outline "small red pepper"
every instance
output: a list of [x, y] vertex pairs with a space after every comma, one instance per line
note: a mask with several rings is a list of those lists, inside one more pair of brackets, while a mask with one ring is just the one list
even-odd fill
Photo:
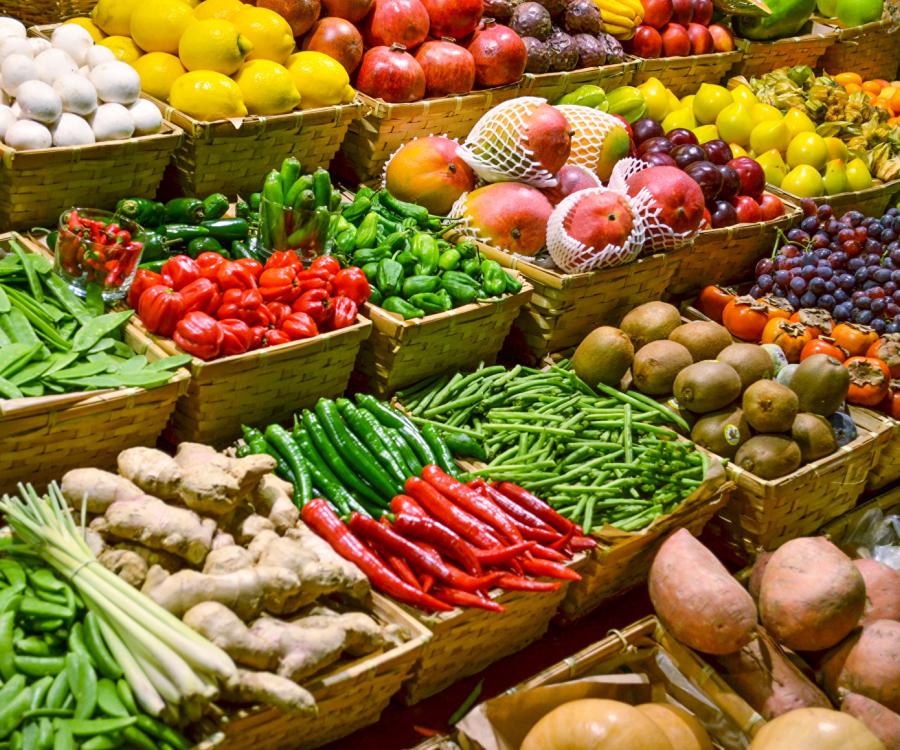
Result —
[[237, 318], [252, 326], [260, 325], [267, 326], [272, 322], [269, 311], [264, 305], [262, 295], [258, 289], [229, 289], [224, 292], [221, 305], [215, 314], [219, 319], [230, 318]]
[[161, 269], [161, 275], [170, 279], [173, 289], [179, 291], [184, 287], [201, 277], [200, 268], [195, 260], [186, 255], [176, 255], [168, 259]]
[[508, 574], [503, 574], [496, 582], [497, 587], [507, 590], [539, 592], [557, 591], [562, 584], [552, 581], [537, 581], [525, 577]]
[[252, 271], [243, 265], [235, 261], [227, 261], [217, 269], [217, 282], [222, 290], [235, 289], [255, 289], [257, 285], [256, 277]]
[[332, 326], [332, 330], [340, 330], [356, 323], [358, 311], [357, 303], [348, 297], [340, 296], [335, 297], [332, 303], [332, 315], [333, 313]]
[[158, 285], [150, 287], [143, 292], [139, 301], [138, 313], [145, 326], [152, 333], [168, 337], [172, 335], [184, 312], [184, 306], [181, 294], [164, 285]]
[[184, 303], [184, 313], [199, 310], [211, 315], [215, 314], [221, 304], [222, 296], [216, 283], [207, 278], [200, 277], [180, 290]]
[[156, 285], [162, 285], [162, 278], [160, 274], [146, 269], [138, 269], [132, 282], [127, 299], [128, 305], [136, 310], [142, 293], [149, 288]]
[[301, 312], [295, 312], [285, 318], [280, 327], [280, 330], [287, 334], [291, 340], [297, 340], [309, 338], [316, 336], [319, 332], [315, 322], [308, 314]]
[[265, 269], [289, 266], [300, 267], [302, 266], [301, 260], [293, 250], [276, 251], [266, 260]]
[[475, 556], [483, 566], [496, 565], [502, 565], [509, 561], [530, 551], [534, 546], [534, 542], [523, 542], [506, 547], [489, 550], [474, 550]]
[[253, 274], [254, 278], [258, 278], [263, 271], [263, 267], [262, 263], [254, 258], [239, 258], [233, 261], [233, 262], [249, 270]]
[[223, 329], [219, 325], [216, 319], [200, 311], [189, 312], [177, 325], [173, 338], [178, 346], [188, 353], [201, 359], [206, 360], [212, 359], [219, 355], [224, 337]]
[[268, 310], [274, 326], [279, 327], [286, 317], [291, 314], [292, 310], [290, 306], [286, 304], [278, 302], [268, 302], [265, 306]]
[[253, 335], [249, 325], [238, 319], [225, 319], [219, 321], [219, 326], [222, 330], [223, 336], [220, 352], [222, 356], [231, 356], [244, 353], [249, 350], [253, 342]]
[[430, 518], [426, 512], [410, 497], [406, 495], [397, 495], [391, 500], [390, 507], [391, 512], [397, 515], [404, 513], [414, 517], [423, 518]]
[[523, 570], [531, 575], [544, 576], [564, 580], [571, 580], [576, 581], [581, 580], [581, 576], [576, 572], [556, 562], [542, 559], [535, 559], [523, 559], [521, 563]]
[[217, 276], [219, 268], [229, 261], [217, 252], [209, 251], [199, 254], [195, 260], [200, 270], [200, 275], [204, 278], [217, 282]]
[[321, 288], [307, 291], [300, 295], [294, 302], [292, 306], [292, 311], [305, 313], [311, 317], [319, 327], [326, 327], [332, 317], [332, 301], [326, 289]]
[[499, 613], [505, 612], [505, 608], [501, 605], [488, 598], [483, 598], [471, 593], [437, 584], [431, 590], [433, 595], [442, 601], [455, 606], [478, 608]]
[[334, 277], [341, 269], [340, 263], [335, 257], [328, 255], [322, 255], [313, 260], [309, 267], [309, 270], [318, 271], [322, 270], [327, 272]]
[[553, 534], [551, 540], [561, 538], [552, 528], [534, 514], [518, 505], [496, 489], [480, 478], [469, 483], [469, 487], [480, 492], [513, 520], [532, 528], [544, 530]]
[[342, 295], [351, 299], [359, 306], [366, 302], [371, 295], [371, 288], [362, 269], [354, 266], [343, 269], [334, 275], [333, 282], [335, 290], [335, 295]]
[[573, 524], [554, 510], [550, 505], [518, 485], [508, 482], [493, 484], [496, 489], [517, 504], [540, 518], [554, 528], [563, 533], [567, 532]]

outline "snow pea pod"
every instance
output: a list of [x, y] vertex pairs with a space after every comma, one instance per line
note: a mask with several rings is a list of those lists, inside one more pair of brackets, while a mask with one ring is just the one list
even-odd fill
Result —
[[71, 346], [74, 351], [85, 351], [90, 349], [102, 338], [117, 330], [129, 320], [134, 313], [133, 309], [116, 312], [108, 313], [95, 318], [81, 328], [75, 336]]

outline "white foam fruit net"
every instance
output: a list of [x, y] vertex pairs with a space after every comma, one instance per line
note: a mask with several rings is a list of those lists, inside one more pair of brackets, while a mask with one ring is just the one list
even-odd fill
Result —
[[570, 125], [573, 132], [571, 140], [571, 152], [567, 163], [582, 165], [596, 174], [600, 166], [601, 150], [606, 138], [613, 128], [622, 126], [622, 122], [613, 116], [594, 108], [577, 105], [558, 105], [557, 108], [563, 113]]
[[[649, 204], [649, 208], [644, 216], [646, 237], [645, 242], [647, 249], [662, 251], [672, 251], [689, 244], [698, 233], [696, 230], [683, 233], [678, 233], [659, 219], [660, 209], [646, 190], [642, 190], [640, 194], [646, 194]], [[609, 181], [609, 188], [617, 190], [627, 192], [627, 180], [631, 177], [652, 166], [642, 160], [628, 157], [619, 161], [614, 168]]]
[[542, 167], [534, 158], [534, 154], [526, 145], [524, 138], [529, 116], [537, 107], [547, 103], [545, 99], [537, 97], [519, 97], [502, 103], [494, 107], [481, 117], [470, 132], [458, 154], [476, 173], [480, 178], [488, 182], [518, 181], [537, 187], [554, 187], [557, 183], [556, 176]]

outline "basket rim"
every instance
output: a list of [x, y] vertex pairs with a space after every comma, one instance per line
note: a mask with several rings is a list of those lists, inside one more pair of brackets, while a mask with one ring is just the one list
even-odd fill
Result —
[[644, 59], [626, 53], [624, 61], [617, 63], [612, 63], [600, 66], [593, 66], [582, 68], [578, 68], [568, 71], [558, 71], [542, 73], [524, 73], [522, 78], [523, 88], [527, 93], [528, 87], [538, 83], [567, 82], [569, 78], [577, 76], [594, 75], [599, 76], [607, 72], [611, 73], [624, 72], [637, 69]]
[[823, 27], [837, 32], [838, 41], [845, 41], [869, 33], [882, 31], [890, 35], [900, 31], [900, 26], [892, 26], [890, 17], [883, 17], [878, 20], [856, 26], [845, 26], [836, 18], [827, 18], [814, 13], [812, 19], [815, 27]]
[[745, 53], [737, 48], [728, 52], [717, 52], [697, 55], [677, 56], [671, 56], [662, 58], [637, 58], [639, 65], [638, 69], [665, 69], [670, 66], [681, 67], [689, 62], [691, 66], [697, 65], [698, 67], [709, 66], [725, 63], [737, 63]]
[[406, 117], [420, 111], [426, 112], [432, 107], [446, 103], [455, 102], [458, 109], [462, 109], [472, 103], [484, 101], [489, 105], [497, 93], [504, 94], [518, 91], [525, 80], [524, 76], [514, 83], [503, 86], [474, 90], [464, 94], [442, 97], [432, 97], [413, 102], [404, 102], [390, 103], [357, 90], [357, 96], [366, 109], [366, 114], [374, 114], [378, 116], [392, 119]]

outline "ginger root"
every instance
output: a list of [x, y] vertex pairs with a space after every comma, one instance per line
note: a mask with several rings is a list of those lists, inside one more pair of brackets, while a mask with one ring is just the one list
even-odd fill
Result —
[[258, 513], [268, 518], [274, 525], [275, 530], [282, 534], [297, 524], [300, 518], [300, 513], [293, 501], [293, 489], [292, 485], [274, 474], [266, 474], [262, 478], [256, 488], [253, 497], [253, 505]]
[[138, 487], [126, 478], [110, 472], [94, 468], [79, 468], [67, 472], [63, 477], [61, 483], [62, 494], [73, 509], [80, 511], [82, 504], [86, 504], [88, 513], [104, 513], [110, 504], [119, 501], [141, 500], [145, 493]]
[[162, 567], [158, 565], [151, 565], [148, 571], [145, 579], [141, 588], [141, 592], [145, 594], [159, 586], [170, 577], [170, 573]]
[[339, 570], [343, 578], [342, 592], [357, 601], [364, 602], [371, 591], [369, 579], [356, 565], [342, 557], [334, 551], [330, 544], [313, 532], [301, 522], [284, 534], [286, 539], [294, 540], [298, 542], [316, 557], [320, 566]]
[[208, 555], [204, 563], [203, 573], [209, 575], [220, 575], [244, 569], [253, 567], [256, 562], [251, 554], [246, 548], [234, 544], [227, 546], [213, 549]]
[[106, 549], [98, 557], [99, 562], [106, 568], [114, 573], [135, 588], [140, 588], [145, 581], [148, 571], [148, 566], [146, 560], [136, 552], [125, 549]]
[[269, 531], [274, 533], [274, 524], [267, 518], [261, 515], [251, 514], [243, 519], [234, 530], [234, 535], [238, 544], [247, 545], [259, 534]]
[[183, 615], [184, 623], [222, 649], [238, 663], [262, 670], [270, 670], [277, 667], [279, 660], [279, 654], [271, 648], [270, 644], [250, 632], [246, 625], [237, 615], [224, 605], [217, 602], [207, 601], [194, 606]]
[[222, 696], [225, 700], [237, 703], [263, 703], [275, 706], [286, 713], [302, 715], [317, 715], [317, 709], [315, 700], [311, 693], [288, 679], [268, 672], [256, 672], [238, 669], [236, 679], [225, 684]]

